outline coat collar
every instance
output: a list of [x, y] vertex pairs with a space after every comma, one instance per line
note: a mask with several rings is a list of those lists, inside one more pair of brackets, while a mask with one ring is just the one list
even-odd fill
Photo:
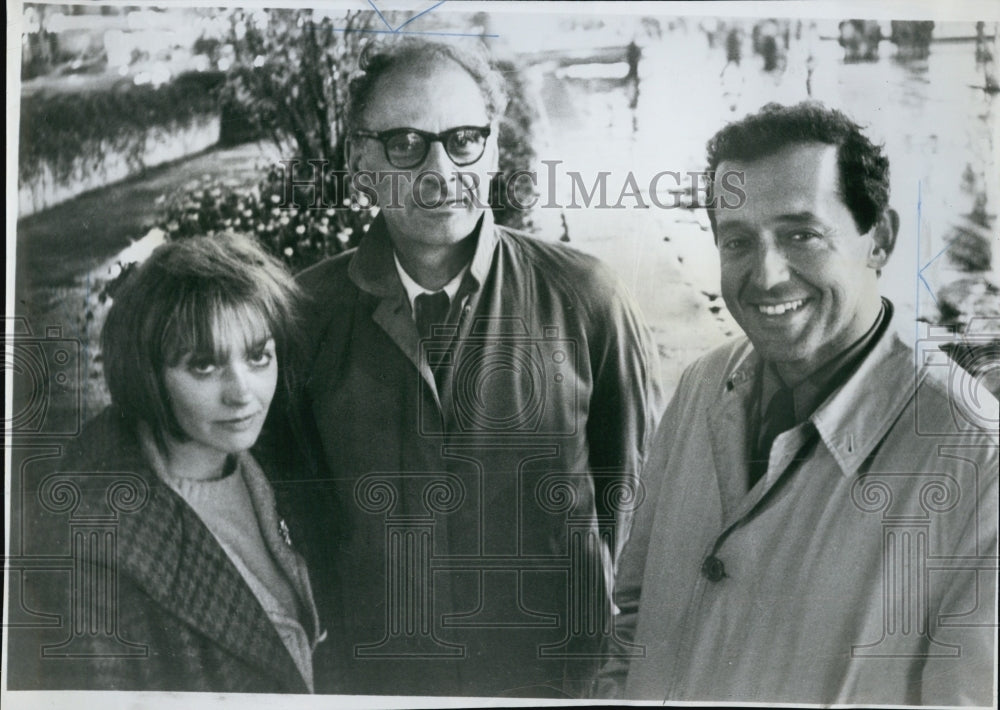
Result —
[[906, 346], [890, 327], [851, 377], [820, 406], [811, 418], [822, 440], [837, 462], [844, 477], [856, 476], [864, 461], [869, 457], [911, 399], [923, 375], [920, 369], [915, 369], [913, 350]]
[[[372, 316], [373, 321], [383, 330], [411, 362], [431, 391], [438, 408], [442, 409], [442, 398], [437, 388], [432, 371], [420, 352], [420, 339], [411, 315], [409, 300], [395, 265], [394, 252], [384, 217], [380, 214], [375, 219], [357, 249], [348, 269], [348, 276], [360, 290], [376, 300]], [[492, 268], [498, 237], [491, 210], [486, 209], [479, 224], [476, 249], [457, 296], [462, 296], [478, 290], [485, 282]]]
[[749, 422], [753, 399], [754, 379], [760, 364], [760, 358], [745, 339], [732, 353], [726, 367], [721, 389], [707, 413], [708, 429], [724, 520], [737, 519], [750, 504], [747, 500], [747, 483], [749, 476]]
[[156, 603], [196, 630], [261, 672], [279, 679], [284, 687], [294, 692], [309, 692], [304, 681], [266, 613], [214, 537], [188, 505], [154, 473], [144, 458], [138, 439], [119, 421], [112, 420], [109, 409], [90, 442], [100, 454], [102, 470], [129, 471], [141, 477], [149, 488], [146, 503], [136, 511], [119, 517], [117, 541], [119, 572], [125, 574]]
[[[381, 213], [375, 219], [357, 249], [348, 271], [349, 277], [361, 290], [383, 299], [406, 299], [406, 294], [395, 267], [392, 245], [384, 217]], [[477, 286], [483, 284], [491, 268], [497, 236], [491, 210], [486, 209], [479, 223], [477, 245], [466, 276], [473, 278]]]
[[[889, 315], [890, 321], [881, 337], [851, 376], [832, 393], [816, 410], [809, 419], [845, 477], [855, 476], [863, 463], [872, 453], [913, 395], [920, 376], [914, 377], [913, 351], [900, 340], [893, 330], [895, 316]], [[747, 456], [747, 428], [754, 381], [763, 361], [745, 339], [744, 344], [736, 349], [727, 367], [723, 391], [709, 412], [716, 468], [733, 478], [733, 461], [739, 461], [745, 469]]]

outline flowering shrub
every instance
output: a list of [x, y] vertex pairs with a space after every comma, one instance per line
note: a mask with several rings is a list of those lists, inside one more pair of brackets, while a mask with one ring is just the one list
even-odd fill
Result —
[[349, 200], [342, 201], [340, 207], [309, 208], [310, 196], [298, 193], [287, 195], [285, 166], [277, 165], [271, 167], [259, 185], [247, 190], [221, 179], [208, 176], [188, 184], [185, 188], [165, 201], [163, 217], [157, 225], [170, 239], [213, 234], [224, 230], [254, 235], [266, 249], [285, 262], [294, 273], [322, 259], [356, 245], [371, 222], [370, 212], [351, 206]]
[[372, 36], [364, 32], [375, 17], [373, 12], [352, 11], [337, 20], [312, 9], [275, 9], [264, 11], [235, 9], [230, 16], [231, 27], [227, 41], [233, 52], [233, 64], [227, 75], [223, 96], [224, 100], [243, 106], [254, 120], [260, 135], [270, 137], [286, 153], [290, 143], [296, 156], [303, 159], [328, 159], [335, 170], [344, 169], [342, 134], [345, 120], [348, 77], [357, 67], [362, 44]]

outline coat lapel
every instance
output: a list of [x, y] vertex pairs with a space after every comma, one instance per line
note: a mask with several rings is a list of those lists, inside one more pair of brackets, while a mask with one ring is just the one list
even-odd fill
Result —
[[287, 690], [305, 693], [307, 688], [292, 659], [262, 607], [214, 537], [181, 498], [164, 484], [139, 460], [132, 470], [141, 471], [149, 486], [150, 495], [146, 505], [135, 513], [121, 517], [118, 540], [120, 571], [134, 580], [153, 600], [204, 636], [263, 673], [277, 678]]
[[728, 527], [747, 508], [748, 476], [749, 409], [752, 404], [753, 382], [758, 359], [752, 351], [746, 349], [731, 369], [717, 400], [707, 411], [708, 431], [722, 505], [724, 527]]
[[372, 319], [388, 336], [413, 365], [432, 391], [439, 406], [433, 374], [427, 365], [421, 361], [419, 346], [419, 336], [413, 322], [406, 292], [397, 274], [393, 256], [393, 250], [383, 218], [377, 218], [359, 247], [349, 267], [349, 278], [363, 291], [375, 300]]
[[263, 471], [250, 454], [241, 457], [241, 466], [262, 531], [262, 536], [269, 551], [293, 587], [299, 601], [301, 620], [314, 648], [319, 632], [319, 620], [306, 568], [291, 547], [291, 542], [282, 539], [280, 531], [282, 522], [277, 513], [273, 491]]

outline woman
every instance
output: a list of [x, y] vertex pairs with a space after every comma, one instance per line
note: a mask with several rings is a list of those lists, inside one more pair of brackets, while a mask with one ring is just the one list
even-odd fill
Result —
[[[114, 538], [118, 554], [105, 557], [95, 578], [112, 570], [118, 582], [94, 601], [84, 585], [74, 581], [71, 598], [74, 632], [67, 643], [23, 652], [35, 657], [40, 688], [216, 691], [221, 692], [312, 692], [312, 654], [320, 632], [307, 573], [276, 510], [273, 489], [249, 450], [257, 439], [276, 391], [290, 392], [287, 364], [297, 290], [282, 266], [250, 241], [227, 234], [172, 242], [159, 247], [119, 288], [102, 333], [104, 370], [113, 405], [87, 424], [73, 449], [60, 462], [60, 471], [83, 471], [80, 498], [98, 500], [111, 472], [122, 473], [119, 482], [130, 491], [118, 505]], [[51, 511], [54, 490], [42, 482], [41, 503]], [[78, 566], [92, 564], [99, 554], [74, 553]]]

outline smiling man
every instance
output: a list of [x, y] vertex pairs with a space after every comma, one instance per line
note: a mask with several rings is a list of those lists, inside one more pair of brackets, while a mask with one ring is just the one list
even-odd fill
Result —
[[608, 269], [591, 256], [496, 226], [488, 204], [489, 182], [498, 164], [497, 138], [504, 105], [501, 78], [474, 39], [447, 44], [406, 39], [369, 47], [351, 87], [348, 160], [357, 184], [376, 199], [380, 211], [358, 248], [304, 272], [299, 279], [310, 300], [303, 332], [309, 341], [302, 411], [317, 477], [296, 487], [305, 503], [311, 565], [330, 639], [316, 658], [318, 691], [375, 694], [564, 696], [583, 693], [594, 675], [600, 643], [610, 628], [612, 568], [630, 525], [630, 501], [659, 409], [656, 353], [634, 303]]
[[893, 251], [899, 219], [889, 207], [889, 161], [845, 115], [813, 102], [789, 107], [774, 104], [720, 131], [708, 144], [709, 168], [716, 177], [710, 196], [738, 175], [747, 197], [742, 205], [708, 210], [720, 256], [722, 294], [746, 336], [704, 356], [686, 371], [658, 430], [643, 476], [648, 498], [639, 511], [617, 578], [618, 636], [624, 644], [610, 645], [597, 692], [612, 697], [672, 700], [887, 704], [989, 704], [994, 683], [997, 504], [997, 401], [972, 381], [966, 396], [936, 374], [941, 369], [969, 382], [954, 364], [928, 369], [894, 333], [892, 303], [879, 296], [879, 275]]

